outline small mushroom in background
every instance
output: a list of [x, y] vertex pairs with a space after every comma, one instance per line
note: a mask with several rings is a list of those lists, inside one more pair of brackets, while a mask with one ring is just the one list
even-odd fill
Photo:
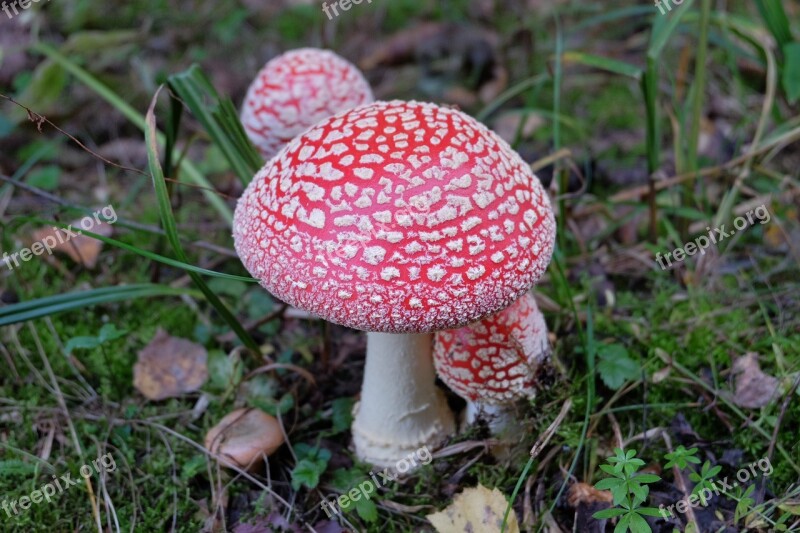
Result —
[[232, 412], [227, 415], [207, 433], [204, 443], [206, 449], [219, 458], [222, 465], [231, 468], [237, 468], [250, 471], [254, 470], [263, 464], [263, 459], [273, 454], [284, 442], [284, 436], [279, 423], [276, 418], [258, 409], [242, 408]]
[[508, 144], [476, 120], [459, 111], [426, 103], [393, 101], [362, 106], [320, 122], [288, 144], [255, 176], [236, 206], [233, 229], [236, 250], [247, 270], [277, 298], [332, 322], [369, 332], [361, 401], [356, 406], [352, 432], [356, 454], [362, 461], [385, 467], [423, 447], [437, 448], [455, 429], [453, 415], [435, 381], [432, 351], [434, 331], [461, 327], [508, 307], [540, 278], [549, 263], [554, 245], [555, 220], [548, 196], [528, 166]]
[[438, 374], [445, 384], [467, 401], [466, 422], [471, 424], [481, 417], [486, 418], [493, 433], [501, 432], [512, 419], [508, 407], [520, 398], [530, 398], [534, 396], [537, 388], [537, 374], [546, 362], [550, 352], [546, 324], [533, 295], [529, 292], [502, 311], [459, 329], [436, 332], [434, 348], [434, 364]]
[[241, 113], [241, 121], [249, 138], [267, 160], [292, 139], [321, 120], [363, 104], [373, 102], [373, 95], [370, 86], [357, 67], [331, 51], [312, 48], [303, 48], [287, 52], [269, 61], [258, 74], [248, 89]]

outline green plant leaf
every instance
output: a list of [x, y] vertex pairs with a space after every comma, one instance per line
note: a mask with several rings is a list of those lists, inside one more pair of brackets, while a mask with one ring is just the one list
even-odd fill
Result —
[[312, 489], [318, 485], [321, 477], [327, 468], [329, 460], [331, 456], [331, 452], [327, 449], [313, 448], [309, 444], [301, 443], [294, 447], [295, 454], [297, 455], [298, 461], [291, 473], [292, 482], [292, 486], [295, 490], [299, 490], [304, 484], [307, 488]]
[[30, 172], [27, 177], [26, 182], [30, 185], [41, 189], [50, 191], [55, 189], [58, 185], [61, 172], [59, 167], [54, 165], [45, 165]]
[[790, 103], [794, 105], [800, 98], [800, 42], [791, 42], [784, 45], [783, 49], [784, 59], [782, 82], [783, 88]]
[[337, 434], [347, 430], [353, 422], [352, 410], [356, 399], [348, 397], [335, 399], [332, 403], [332, 412], [333, 434]]
[[631, 517], [629, 527], [634, 533], [651, 533], [651, 529], [649, 525], [644, 518], [637, 513], [633, 511], [629, 516]]
[[595, 488], [599, 490], [606, 490], [614, 488], [624, 484], [624, 480], [613, 478], [607, 478], [601, 480], [595, 484]]
[[697, 452], [699, 448], [695, 447], [687, 450], [683, 445], [681, 445], [671, 453], [666, 453], [664, 457], [669, 460], [668, 461], [665, 466], [666, 469], [676, 466], [681, 470], [685, 469], [689, 463], [697, 464], [701, 463], [700, 459], [694, 456]]
[[370, 499], [366, 499], [362, 497], [362, 498], [355, 502], [355, 507], [358, 514], [362, 519], [369, 523], [375, 523], [378, 519], [377, 507]]
[[650, 507], [639, 507], [636, 511], [640, 514], [653, 517], [659, 517], [663, 518], [664, 514], [658, 509]]
[[[54, 104], [58, 101], [67, 82], [67, 73], [63, 67], [51, 59], [47, 59], [37, 66], [30, 81], [16, 99], [21, 103], [43, 114]], [[10, 114], [12, 121], [18, 123], [27, 118], [26, 112], [20, 108], [15, 108]]]
[[605, 509], [594, 513], [592, 516], [597, 519], [606, 519], [611, 518], [625, 514], [627, 512], [623, 509], [617, 508], [608, 508], [610, 509]]
[[640, 371], [639, 364], [628, 356], [628, 351], [622, 344], [612, 344], [610, 345], [599, 345], [598, 352], [599, 361], [597, 367], [601, 378], [608, 387], [615, 390], [619, 389], [625, 382], [636, 379], [640, 376]]
[[316, 461], [309, 459], [304, 459], [299, 461], [291, 473], [291, 484], [294, 490], [299, 490], [303, 485], [310, 489], [316, 488], [319, 483], [321, 476], [324, 472], [327, 466], [327, 462]]
[[118, 330], [114, 324], [104, 324], [101, 329], [98, 335], [94, 337], [90, 336], [80, 336], [69, 339], [65, 344], [65, 351], [68, 355], [75, 349], [93, 349], [109, 341], [123, 337], [128, 334], [128, 330]]
[[243, 376], [244, 368], [237, 350], [230, 355], [226, 354], [220, 350], [211, 350], [208, 354], [207, 366], [210, 379], [209, 384], [211, 389], [220, 392], [224, 392], [234, 387], [239, 384]]

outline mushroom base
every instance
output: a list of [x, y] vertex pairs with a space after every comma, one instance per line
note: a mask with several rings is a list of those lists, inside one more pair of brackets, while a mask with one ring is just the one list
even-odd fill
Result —
[[393, 467], [399, 461], [425, 447], [436, 448], [455, 431], [455, 422], [444, 395], [435, 385], [435, 374], [431, 356], [432, 338], [431, 334], [403, 334], [369, 333], [365, 371], [361, 400], [354, 408], [354, 421], [352, 427], [353, 440], [357, 456], [363, 461], [381, 467]]
[[469, 425], [475, 424], [480, 419], [486, 422], [492, 434], [496, 435], [502, 432], [514, 422], [513, 407], [501, 404], [476, 402], [468, 401], [464, 414], [464, 430]]

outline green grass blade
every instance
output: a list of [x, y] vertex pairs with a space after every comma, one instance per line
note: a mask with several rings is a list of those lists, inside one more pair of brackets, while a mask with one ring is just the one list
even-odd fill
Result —
[[41, 298], [36, 300], [0, 307], [0, 327], [13, 324], [94, 305], [156, 296], [167, 296], [190, 295], [196, 297], [202, 296], [196, 291], [184, 288], [176, 288], [152, 284], [138, 284], [125, 286], [111, 287], [73, 293], [61, 294], [56, 296]]
[[642, 69], [635, 65], [614, 59], [595, 55], [576, 51], [570, 51], [562, 53], [562, 60], [566, 63], [576, 63], [610, 72], [616, 74], [632, 78], [638, 81], [642, 79]]
[[[102, 242], [121, 249], [132, 252], [148, 259], [190, 272], [223, 279], [248, 283], [259, 283], [255, 278], [223, 273], [210, 270], [195, 266], [190, 263], [173, 259], [126, 243], [121, 241], [86, 230], [81, 229], [80, 234], [93, 238]], [[19, 219], [66, 229], [69, 225], [64, 223], [54, 221], [50, 221], [36, 217], [16, 217]]]
[[475, 116], [477, 120], [484, 122], [489, 116], [506, 102], [528, 89], [541, 84], [548, 80], [550, 77], [548, 73], [542, 73], [523, 80], [508, 88], [479, 112]]
[[[144, 117], [112, 91], [88, 72], [53, 48], [42, 43], [35, 43], [31, 49], [44, 55], [56, 62], [100, 96], [119, 111], [136, 126], [144, 131], [146, 126]], [[232, 223], [233, 216], [232, 211], [224, 201], [216, 193], [213, 187], [193, 164], [186, 158], [181, 159], [181, 169], [190, 181], [200, 187], [207, 200], [228, 224]], [[165, 140], [164, 135], [158, 131], [156, 135], [159, 144], [164, 144]], [[179, 157], [178, 152], [175, 157]]]
[[248, 138], [231, 101], [227, 98], [221, 98], [208, 78], [197, 65], [192, 65], [188, 70], [169, 77], [168, 84], [188, 107], [202, 125], [213, 141], [220, 149], [243, 184], [247, 185], [258, 170], [263, 166], [264, 162]]
[[[159, 162], [156, 136], [155, 107], [158, 96], [158, 90], [154, 96], [146, 116], [147, 127], [145, 129], [145, 136], [149, 167], [152, 177], [161, 218], [168, 241], [173, 248], [175, 254], [179, 260], [185, 263], [189, 262], [180, 242], [165, 179]], [[199, 274], [189, 270], [188, 274], [203, 293], [208, 301], [228, 324], [246, 347], [258, 354], [260, 350], [259, 346], [227, 307], [208, 286]]]
[[793, 40], [788, 17], [784, 8], [780, 0], [755, 0], [755, 3], [766, 25], [778, 44], [778, 48], [781, 48]]

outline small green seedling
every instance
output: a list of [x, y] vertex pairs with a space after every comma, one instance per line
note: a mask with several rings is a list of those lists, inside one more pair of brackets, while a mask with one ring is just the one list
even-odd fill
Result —
[[664, 468], [667, 469], [677, 466], [679, 470], [683, 470], [687, 467], [688, 463], [700, 464], [700, 459], [694, 456], [698, 450], [697, 446], [688, 450], [681, 444], [674, 452], [668, 453], [664, 456], [667, 461]]
[[636, 450], [628, 450], [627, 452], [615, 447], [615, 455], [607, 459], [608, 464], [600, 465], [600, 469], [611, 476], [601, 480], [594, 487], [600, 490], [611, 490], [614, 507], [596, 512], [593, 517], [599, 519], [606, 519], [616, 517], [621, 517], [614, 531], [616, 533], [624, 533], [628, 531], [635, 533], [651, 533], [652, 531], [644, 516], [659, 517], [658, 509], [642, 506], [649, 493], [649, 489], [646, 484], [654, 483], [660, 480], [659, 476], [652, 474], [637, 474], [638, 470], [645, 464], [641, 459], [635, 458]]

